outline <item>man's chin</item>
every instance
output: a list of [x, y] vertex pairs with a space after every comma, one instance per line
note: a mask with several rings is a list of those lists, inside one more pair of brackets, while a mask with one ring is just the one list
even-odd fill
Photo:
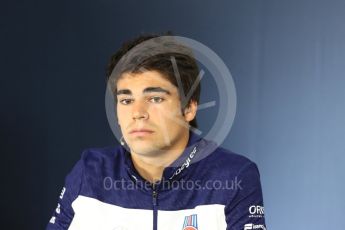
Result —
[[132, 144], [129, 146], [132, 152], [133, 152], [139, 155], [146, 156], [155, 156], [161, 152], [161, 150], [159, 148], [155, 147], [150, 143], [141, 143], [139, 144]]

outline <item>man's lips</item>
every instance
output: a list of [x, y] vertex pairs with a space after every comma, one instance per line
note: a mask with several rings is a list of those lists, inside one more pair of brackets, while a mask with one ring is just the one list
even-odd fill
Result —
[[133, 135], [145, 135], [153, 133], [153, 131], [148, 129], [134, 129], [129, 132], [129, 133]]

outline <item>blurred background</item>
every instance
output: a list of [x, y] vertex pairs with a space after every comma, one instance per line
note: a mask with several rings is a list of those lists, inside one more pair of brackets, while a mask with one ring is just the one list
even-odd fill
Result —
[[[311, 229], [315, 230], [334, 229], [344, 229], [343, 218], [345, 211], [345, 45], [345, 0], [280, 0], [181, 1], [148, 1], [82, 0], [66, 1], [20, 0], [14, 1], [4, 0], [0, 2], [1, 34], [0, 134], [1, 140], [1, 229], [44, 229], [55, 207], [66, 175], [79, 158], [83, 149], [117, 144], [108, 124], [104, 107], [105, 83], [105, 69], [110, 56], [126, 40], [143, 33], [158, 33], [170, 30], [175, 34], [197, 40], [216, 52], [229, 68], [233, 76], [237, 92], [237, 112], [232, 129], [222, 146], [248, 157], [257, 163], [260, 170], [264, 197], [266, 220], [268, 229]], [[199, 123], [210, 122], [205, 115], [199, 119]], [[209, 91], [205, 85], [202, 92]]]

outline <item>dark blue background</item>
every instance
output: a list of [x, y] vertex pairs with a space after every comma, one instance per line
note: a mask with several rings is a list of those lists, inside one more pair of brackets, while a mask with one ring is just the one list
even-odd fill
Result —
[[[233, 129], [224, 143], [225, 147], [249, 157], [259, 165], [263, 187], [268, 229], [342, 229], [345, 204], [344, 195], [345, 125], [345, 1], [305, 0], [277, 1], [273, 0], [203, 1], [144, 1], [78, 0], [42, 1], [6, 0], [1, 2], [0, 12], [1, 26], [1, 89], [1, 137], [1, 229], [43, 229], [49, 219], [56, 204], [65, 176], [79, 157], [83, 148], [117, 144], [107, 122], [104, 106], [105, 80], [105, 67], [110, 56], [122, 42], [143, 32], [161, 32], [172, 30], [177, 35], [188, 37], [202, 42], [217, 53], [231, 70], [236, 85], [238, 100], [238, 108]], [[204, 117], [198, 122], [211, 122]]]

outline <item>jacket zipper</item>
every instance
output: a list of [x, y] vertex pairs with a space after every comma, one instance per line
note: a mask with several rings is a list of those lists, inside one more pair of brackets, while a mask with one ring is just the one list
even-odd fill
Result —
[[158, 216], [157, 209], [157, 198], [158, 194], [155, 187], [155, 184], [153, 184], [152, 187], [153, 190], [152, 195], [153, 201], [152, 199], [153, 205], [153, 230], [157, 230], [157, 214]]

